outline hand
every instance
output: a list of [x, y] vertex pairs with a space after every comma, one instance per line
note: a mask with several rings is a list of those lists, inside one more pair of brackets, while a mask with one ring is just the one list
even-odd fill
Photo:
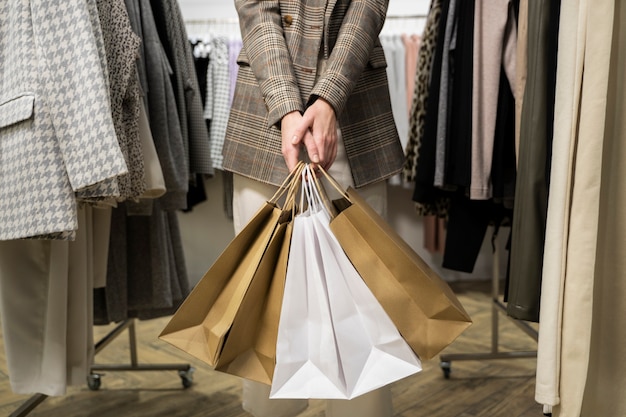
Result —
[[302, 139], [311, 161], [316, 165], [317, 164], [328, 170], [336, 158], [337, 152], [337, 125], [335, 111], [327, 101], [322, 98], [318, 98], [304, 113], [299, 131], [307, 130], [311, 134], [303, 135]]
[[[282, 143], [281, 150], [288, 169], [291, 173], [300, 160], [299, 156], [301, 145], [301, 143], [306, 136], [311, 136], [310, 132], [303, 124], [303, 118], [299, 111], [293, 111], [284, 116], [281, 120], [281, 127]], [[313, 139], [307, 139], [307, 141], [311, 141]]]

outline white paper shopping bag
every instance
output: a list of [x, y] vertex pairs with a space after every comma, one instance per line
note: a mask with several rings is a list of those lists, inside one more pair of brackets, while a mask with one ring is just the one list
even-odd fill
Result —
[[421, 363], [354, 268], [329, 228], [329, 215], [322, 203], [314, 181], [303, 181], [303, 194], [307, 197], [308, 209], [295, 217], [276, 350], [276, 364], [270, 398], [317, 398], [350, 399], [413, 374], [421, 370]]

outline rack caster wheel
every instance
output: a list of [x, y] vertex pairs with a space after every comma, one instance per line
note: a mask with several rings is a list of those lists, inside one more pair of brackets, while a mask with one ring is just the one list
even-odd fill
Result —
[[439, 363], [441, 368], [445, 379], [449, 379], [450, 378], [451, 368], [451, 362], [447, 362], [443, 361]]
[[195, 369], [194, 368], [190, 368], [187, 370], [182, 370], [178, 371], [178, 373], [181, 379], [181, 382], [184, 388], [188, 388], [192, 386], [193, 382], [193, 373]]
[[87, 377], [87, 384], [89, 389], [93, 391], [98, 391], [101, 386], [101, 375], [99, 374], [89, 374]]

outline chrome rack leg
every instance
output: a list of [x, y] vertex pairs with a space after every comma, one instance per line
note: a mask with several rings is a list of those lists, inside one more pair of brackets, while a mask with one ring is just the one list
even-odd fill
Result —
[[[90, 373], [87, 378], [88, 385], [91, 390], [96, 390], [100, 388], [101, 380], [101, 375], [93, 372], [103, 370], [126, 371], [141, 371], [176, 370], [181, 380], [183, 387], [187, 388], [191, 386], [193, 382], [192, 376], [194, 369], [188, 364], [174, 364], [142, 365], [138, 364], [137, 355], [135, 324], [134, 319], [127, 319], [119, 324], [110, 332], [95, 344], [95, 353], [98, 353], [119, 336], [124, 330], [128, 329], [129, 333], [129, 338], [131, 361], [131, 365], [95, 365], [91, 366]], [[19, 408], [12, 412], [8, 417], [23, 417], [28, 415], [40, 404], [49, 397], [44, 394], [35, 394], [19, 406]]]
[[499, 351], [499, 314], [502, 313], [514, 324], [536, 341], [538, 340], [538, 332], [525, 322], [514, 319], [506, 316], [506, 308], [504, 304], [499, 301], [499, 255], [497, 245], [494, 245], [494, 252], [491, 295], [492, 299], [491, 318], [491, 351], [483, 353], [472, 353], [444, 354], [440, 355], [440, 366], [445, 378], [448, 379], [451, 372], [451, 361], [468, 360], [514, 359], [523, 358], [534, 358], [538, 355], [536, 351], [519, 351], [503, 352]]
[[90, 369], [90, 374], [87, 379], [88, 385], [90, 389], [95, 390], [99, 389], [101, 384], [101, 374], [97, 371], [165, 371], [172, 370], [177, 371], [184, 388], [188, 388], [192, 385], [193, 379], [192, 373], [196, 370], [188, 364], [139, 364], [138, 361], [136, 337], [135, 324], [135, 319], [127, 319], [121, 323], [96, 344], [95, 352], [98, 353], [125, 330], [128, 330], [129, 336], [130, 364], [93, 364]]
[[35, 394], [27, 400], [17, 409], [11, 413], [9, 417], [23, 417], [29, 414], [33, 410], [49, 396], [42, 394]]

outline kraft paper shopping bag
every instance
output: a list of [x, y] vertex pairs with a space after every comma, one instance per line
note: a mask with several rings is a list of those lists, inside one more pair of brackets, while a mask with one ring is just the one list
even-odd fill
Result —
[[[255, 305], [252, 298], [267, 296], [273, 276], [277, 275], [276, 266], [286, 234], [288, 224], [291, 220], [294, 188], [299, 181], [299, 174], [302, 168], [301, 163], [282, 185], [272, 199], [262, 206], [240, 233], [231, 242], [194, 288], [158, 337], [214, 367], [219, 366], [224, 346], [233, 330], [233, 325], [238, 316], [242, 318], [250, 307]], [[235, 341], [231, 341], [222, 369], [237, 358], [237, 353], [247, 352], [253, 341], [248, 338], [239, 338], [239, 347]], [[260, 379], [256, 368], [250, 371], [252, 379]], [[285, 203], [282, 208], [278, 206], [278, 200], [286, 193]], [[247, 369], [239, 368], [240, 376], [247, 377]], [[265, 301], [262, 297], [255, 302], [262, 305]], [[247, 324], [244, 320], [238, 319], [237, 324]], [[235, 328], [235, 335], [241, 333]], [[245, 311], [240, 311], [243, 303]], [[270, 358], [272, 353], [265, 352]]]
[[292, 222], [285, 222], [280, 225], [270, 246], [259, 267], [258, 277], [254, 279], [247, 292], [233, 321], [232, 327], [223, 347], [221, 356], [215, 369], [221, 371], [270, 385], [272, 381], [275, 364], [277, 334], [285, 280], [291, 238]]
[[377, 214], [352, 187], [345, 191], [325, 172], [323, 173], [339, 192], [343, 194], [343, 198], [333, 201], [338, 213], [331, 221], [330, 226], [342, 247], [357, 270], [414, 351], [423, 361], [432, 358], [457, 338], [473, 322], [448, 284], [405, 242], [381, 216]]

